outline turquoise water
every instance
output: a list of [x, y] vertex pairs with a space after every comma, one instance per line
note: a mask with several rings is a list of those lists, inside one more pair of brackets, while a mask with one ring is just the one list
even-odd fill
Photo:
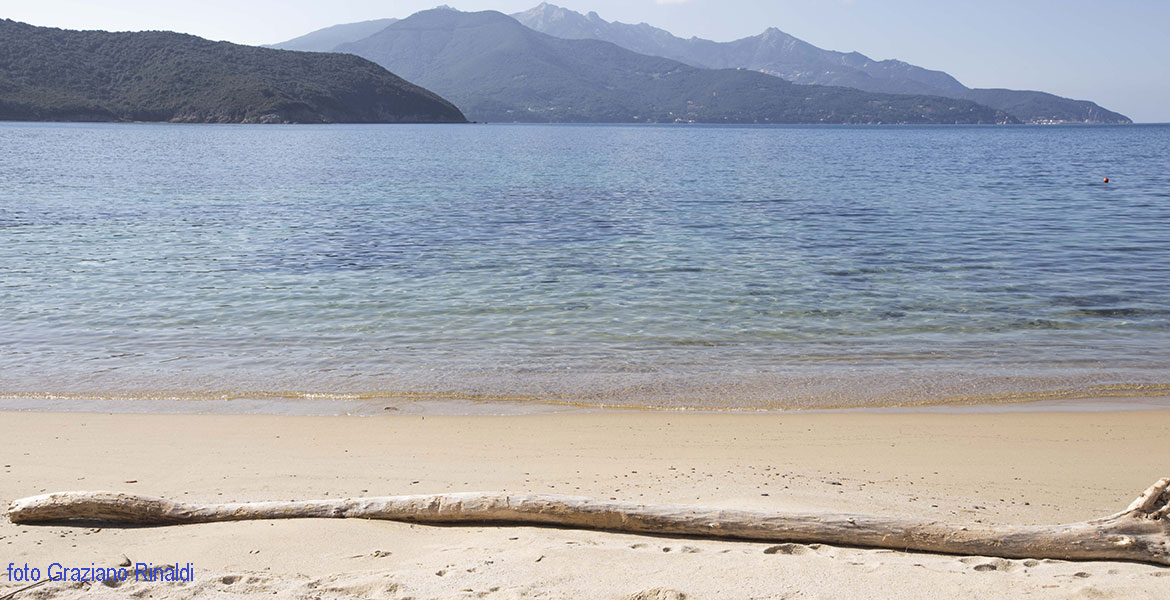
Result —
[[1170, 126], [1036, 127], [332, 126], [2, 124], [0, 132], [0, 398], [64, 398], [81, 405], [101, 399], [270, 400], [274, 406], [304, 398], [406, 402], [424, 398], [710, 408], [825, 407], [1077, 397], [1170, 396]]

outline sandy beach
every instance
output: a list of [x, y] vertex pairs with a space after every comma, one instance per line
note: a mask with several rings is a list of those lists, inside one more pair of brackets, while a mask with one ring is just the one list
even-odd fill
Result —
[[[238, 415], [149, 415], [7, 412], [0, 419], [0, 501], [62, 490], [114, 490], [207, 502], [304, 499], [466, 491], [548, 492], [656, 503], [897, 515], [963, 522], [1036, 524], [1078, 521], [1114, 513], [1170, 469], [1160, 454], [1170, 410], [1101, 413], [891, 414], [839, 413], [750, 415], [631, 412], [483, 417], [396, 415], [369, 418]], [[3, 564], [112, 566], [124, 561], [193, 565], [195, 580], [189, 583], [129, 582], [121, 585], [49, 583], [16, 598], [108, 597], [449, 598], [1165, 598], [1170, 588], [1170, 570], [1142, 564], [991, 559], [826, 546], [698, 540], [531, 527], [431, 526], [356, 520], [257, 521], [158, 528], [114, 528], [14, 525], [3, 519], [0, 531]], [[0, 594], [21, 587], [4, 580]]]

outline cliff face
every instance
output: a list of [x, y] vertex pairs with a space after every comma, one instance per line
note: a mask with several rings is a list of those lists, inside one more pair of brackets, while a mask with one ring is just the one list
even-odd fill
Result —
[[166, 32], [114, 33], [36, 27], [9, 20], [0, 20], [0, 120], [87, 121], [150, 121], [240, 123], [351, 123], [466, 122], [462, 113], [450, 102], [389, 72], [375, 64], [355, 56], [284, 51], [210, 41], [188, 35]]

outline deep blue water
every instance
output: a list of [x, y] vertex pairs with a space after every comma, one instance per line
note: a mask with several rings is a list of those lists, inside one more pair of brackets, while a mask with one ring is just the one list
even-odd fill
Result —
[[831, 406], [1025, 397], [1170, 394], [1170, 126], [1062, 127], [325, 126], [0, 124], [0, 396], [149, 397], [288, 397], [355, 394], [390, 401], [416, 394], [647, 405], [730, 407]]

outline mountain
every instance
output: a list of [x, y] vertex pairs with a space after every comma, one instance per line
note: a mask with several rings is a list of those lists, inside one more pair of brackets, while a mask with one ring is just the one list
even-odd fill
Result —
[[456, 106], [364, 59], [350, 55], [294, 52], [237, 45], [168, 32], [110, 33], [37, 27], [9, 20], [0, 20], [0, 120], [229, 122], [252, 123], [288, 122], [311, 123], [338, 122], [466, 122]]
[[844, 86], [884, 93], [937, 94], [941, 91], [961, 91], [967, 89], [947, 74], [924, 69], [898, 61], [872, 61], [860, 54], [825, 51], [774, 28], [770, 28], [760, 35], [731, 42], [720, 43], [698, 38], [683, 39], [644, 23], [636, 25], [605, 21], [595, 11], [586, 15], [543, 2], [535, 8], [512, 16], [528, 27], [553, 36], [569, 39], [597, 39], [610, 42], [639, 53], [670, 58], [701, 68], [745, 68], [778, 76], [795, 83]]
[[561, 38], [604, 40], [643, 54], [666, 57], [701, 68], [743, 68], [771, 74], [796, 83], [845, 86], [873, 92], [905, 94], [927, 94], [974, 101], [1009, 113], [1024, 122], [1060, 121], [1077, 122], [1128, 123], [1128, 118], [1087, 101], [1070, 100], [1041, 92], [1005, 90], [969, 89], [947, 73], [926, 69], [897, 60], [876, 61], [856, 52], [846, 53], [824, 50], [771, 27], [759, 35], [725, 43], [696, 38], [684, 39], [644, 23], [636, 25], [605, 21], [594, 12], [585, 15], [543, 2], [537, 7], [511, 16], [532, 29]]
[[1010, 116], [972, 102], [931, 96], [897, 96], [837, 87], [795, 85], [777, 77], [742, 69], [704, 70], [669, 59], [639, 54], [600, 40], [566, 40], [537, 32], [496, 11], [467, 13], [441, 7], [414, 14], [362, 40], [339, 46], [337, 50], [365, 57], [454, 101], [471, 119], [489, 121], [562, 122], [661, 122], [684, 121], [725, 123], [991, 123], [1013, 121]]
[[387, 18], [360, 22], [336, 25], [315, 31], [299, 37], [279, 43], [264, 46], [270, 48], [303, 51], [330, 52], [335, 50], [341, 44], [357, 41], [374, 34], [399, 19]]

